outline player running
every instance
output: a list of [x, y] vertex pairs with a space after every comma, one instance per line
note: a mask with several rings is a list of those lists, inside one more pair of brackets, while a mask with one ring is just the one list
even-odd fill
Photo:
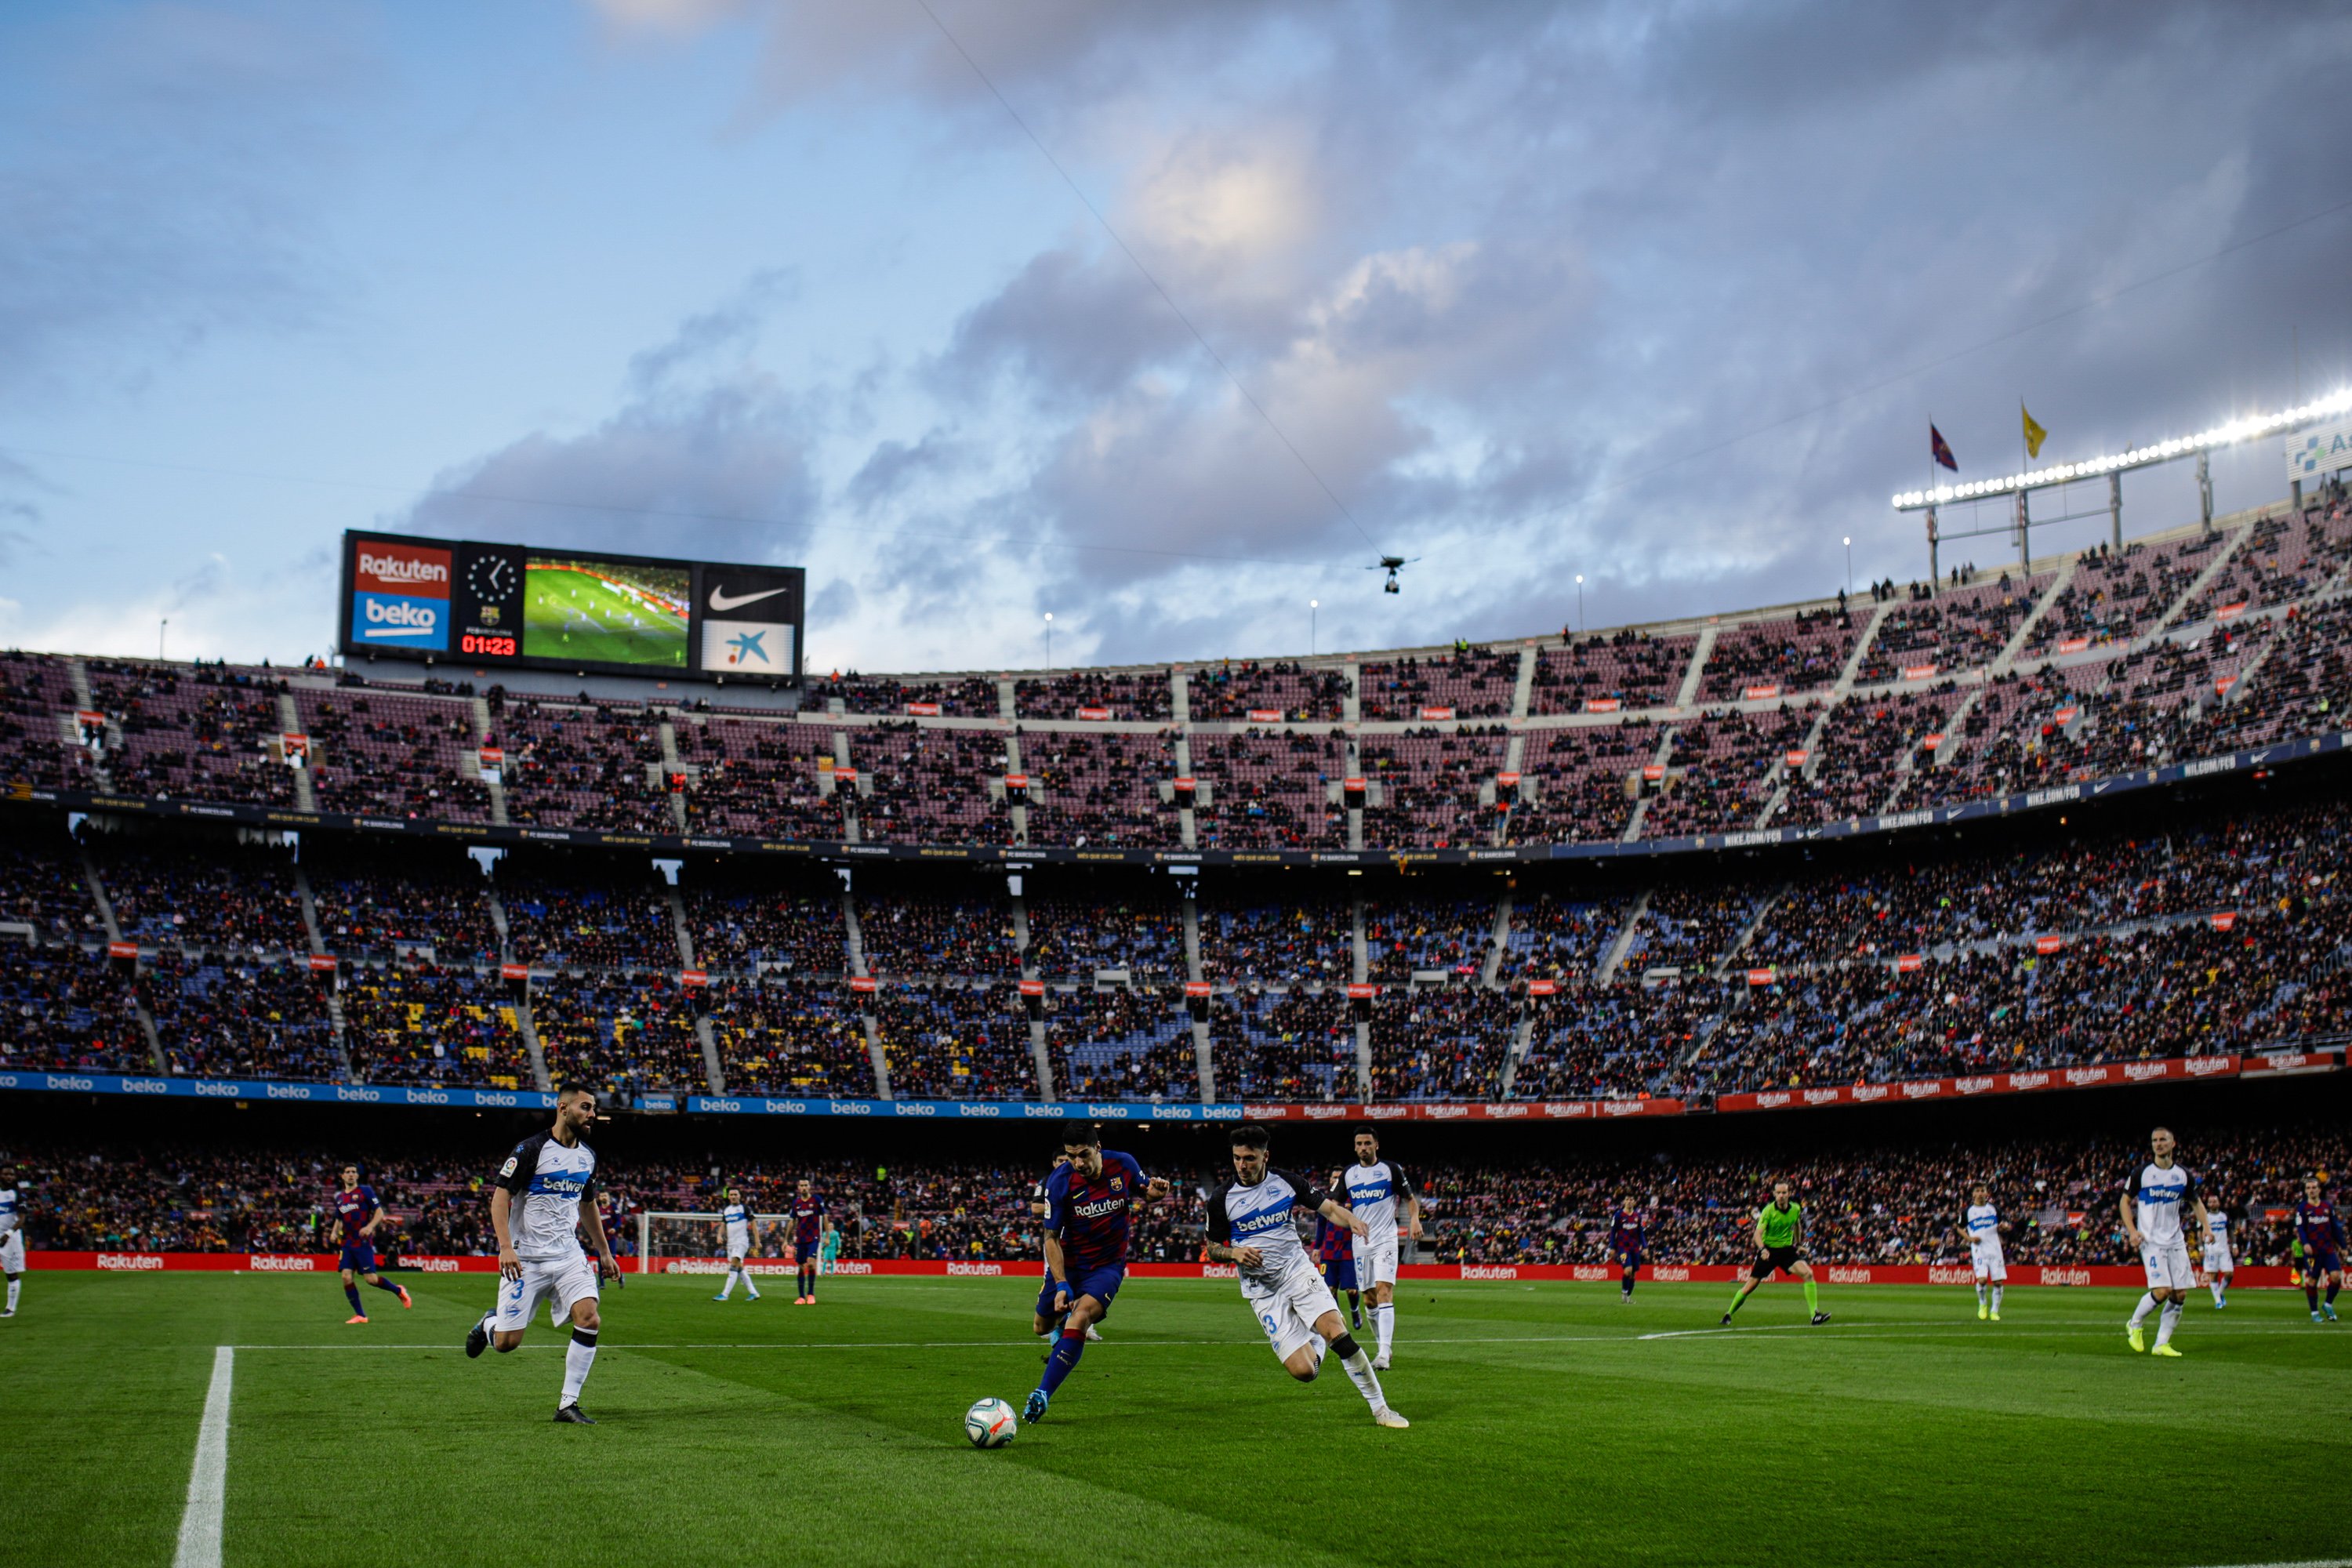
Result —
[[1327, 1344], [1370, 1405], [1377, 1426], [1405, 1428], [1411, 1423], [1388, 1406], [1374, 1363], [1347, 1331], [1334, 1298], [1300, 1242], [1297, 1221], [1299, 1211], [1310, 1211], [1353, 1232], [1361, 1248], [1368, 1223], [1340, 1202], [1338, 1193], [1319, 1190], [1304, 1178], [1270, 1167], [1266, 1130], [1244, 1123], [1230, 1133], [1234, 1177], [1210, 1197], [1207, 1209], [1208, 1258], [1234, 1265], [1242, 1293], [1266, 1332], [1269, 1343], [1287, 1372], [1303, 1383], [1318, 1376]]
[[333, 1218], [341, 1227], [339, 1267], [342, 1287], [353, 1312], [345, 1326], [370, 1321], [359, 1294], [358, 1281], [362, 1279], [371, 1286], [397, 1294], [404, 1310], [413, 1307], [413, 1300], [404, 1286], [385, 1279], [378, 1271], [373, 1237], [388, 1215], [371, 1187], [361, 1184], [359, 1167], [349, 1163], [341, 1170], [342, 1189], [334, 1195]]
[[2208, 1238], [2200, 1259], [2215, 1310], [2225, 1310], [2227, 1303], [2227, 1290], [2235, 1271], [2230, 1238], [2231, 1221], [2225, 1208], [2209, 1194], [2208, 1216]]
[[[1053, 1266], [1045, 1254], [1043, 1232], [1050, 1209], [1046, 1190], [1052, 1173], [1070, 1163], [1067, 1154], [1056, 1154], [1047, 1176], [1032, 1184], [1029, 1204], [1034, 1216], [1039, 1221], [1041, 1235], [1041, 1270], [1044, 1282], [1033, 1319], [1033, 1333], [1040, 1339], [1055, 1340], [1068, 1314], [1066, 1303], [1056, 1310]], [[1089, 1323], [1084, 1336], [1090, 1342], [1099, 1342], [1103, 1337], [1096, 1325]], [[1052, 1347], [1049, 1343], [1046, 1354], [1050, 1356]]]
[[1378, 1372], [1390, 1369], [1394, 1323], [1393, 1288], [1398, 1276], [1398, 1209], [1403, 1204], [1413, 1240], [1423, 1236], [1419, 1199], [1402, 1168], [1380, 1157], [1378, 1137], [1370, 1125], [1358, 1127], [1353, 1141], [1358, 1163], [1346, 1173], [1347, 1206], [1363, 1220], [1365, 1227], [1355, 1248], [1357, 1282], [1369, 1298], [1377, 1337], [1377, 1352], [1371, 1366]]
[[793, 1304], [814, 1306], [817, 1276], [825, 1225], [825, 1205], [814, 1192], [811, 1180], [801, 1178], [790, 1209], [799, 1292]]
[[2005, 1228], [1992, 1202], [1989, 1184], [1978, 1182], [1972, 1189], [1970, 1205], [1963, 1212], [1963, 1230], [1968, 1239], [1980, 1321], [1999, 1321], [2006, 1276], [2001, 1234]]
[[1045, 1184], [1046, 1215], [1044, 1245], [1049, 1276], [1039, 1296], [1038, 1317], [1057, 1319], [1060, 1330], [1040, 1383], [1026, 1400], [1022, 1417], [1032, 1425], [1044, 1417], [1051, 1397], [1080, 1359], [1086, 1344], [1085, 1330], [1106, 1314], [1125, 1276], [1132, 1215], [1137, 1202], [1166, 1199], [1171, 1189], [1164, 1179], [1146, 1177], [1131, 1155], [1102, 1150], [1098, 1132], [1090, 1122], [1066, 1121], [1062, 1137], [1067, 1161], [1050, 1173]]
[[1772, 1200], [1758, 1212], [1753, 1238], [1759, 1256], [1719, 1322], [1726, 1327], [1750, 1294], [1776, 1272], [1788, 1272], [1801, 1280], [1813, 1326], [1828, 1323], [1831, 1314], [1819, 1309], [1817, 1284], [1803, 1246], [1803, 1208], [1793, 1201], [1793, 1187], [1787, 1179], [1774, 1182]]
[[2190, 1209], [2198, 1235], [2208, 1235], [2208, 1218], [2195, 1176], [2175, 1162], [2176, 1138], [2168, 1129], [2158, 1127], [2151, 1134], [2152, 1159], [2122, 1192], [2118, 1203], [2126, 1239], [2141, 1254], [2148, 1286], [2127, 1322], [2126, 1336], [2135, 1353], [2145, 1350], [2142, 1325], [2151, 1310], [2163, 1306], [2153, 1353], [2175, 1359], [2181, 1354], [2169, 1344], [2194, 1281], [2181, 1215], [2184, 1204]]
[[14, 1166], [0, 1167], [0, 1272], [5, 1276], [5, 1306], [0, 1312], [0, 1319], [13, 1318], [17, 1312], [22, 1276], [26, 1267], [22, 1206]]
[[[552, 1128], [523, 1139], [500, 1168], [488, 1201], [502, 1279], [496, 1304], [468, 1332], [465, 1352], [470, 1359], [492, 1344], [502, 1354], [518, 1348], [540, 1300], [549, 1299], [552, 1314], [569, 1313], [572, 1333], [555, 1422], [595, 1425], [579, 1407], [578, 1397], [594, 1362], [600, 1328], [599, 1283], [602, 1277], [625, 1285], [593, 1200], [598, 1159], [583, 1137], [594, 1121], [597, 1101], [593, 1089], [568, 1083], [559, 1092]], [[579, 1242], [583, 1226], [597, 1257], [592, 1267]]]
[[1633, 1195], [1628, 1194], [1622, 1198], [1620, 1207], [1612, 1220], [1609, 1239], [1610, 1255], [1621, 1271], [1621, 1304], [1630, 1303], [1645, 1251], [1646, 1231]]
[[746, 1263], [756, 1248], [758, 1221], [755, 1213], [735, 1186], [723, 1189], [725, 1203], [721, 1216], [725, 1234], [728, 1271], [721, 1290], [711, 1299], [715, 1301], [727, 1301], [739, 1280], [746, 1287], [748, 1300], [756, 1300], [761, 1299]]
[[[2302, 1279], [2314, 1322], [2338, 1321], [2334, 1304], [2343, 1282], [2342, 1257], [2347, 1237], [2340, 1218], [2326, 1196], [2319, 1177], [2308, 1176], [2304, 1181], [2304, 1199], [2296, 1205], [2294, 1214], [2295, 1237], [2305, 1249]], [[2326, 1292], [2324, 1303], [2319, 1297], [2323, 1282]]]
[[[1318, 1215], [1314, 1252], [1326, 1282], [1336, 1297], [1343, 1290], [1349, 1299], [1350, 1328], [1360, 1330], [1364, 1326], [1355, 1263], [1353, 1233], [1350, 1228]], [[1331, 1173], [1328, 1191], [1342, 1191], [1343, 1182], [1341, 1173], [1335, 1169]]]

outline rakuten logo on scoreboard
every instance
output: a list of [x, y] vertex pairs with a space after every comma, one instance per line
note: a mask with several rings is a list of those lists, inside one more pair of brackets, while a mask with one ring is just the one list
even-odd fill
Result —
[[407, 542], [363, 540], [353, 542], [352, 632], [353, 642], [447, 651], [452, 573], [452, 552]]

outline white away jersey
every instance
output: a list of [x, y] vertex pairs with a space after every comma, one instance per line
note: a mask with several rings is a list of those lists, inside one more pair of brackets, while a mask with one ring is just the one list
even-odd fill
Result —
[[1366, 1223], [1373, 1244], [1394, 1243], [1397, 1232], [1400, 1205], [1413, 1193], [1412, 1183], [1401, 1168], [1391, 1161], [1380, 1160], [1368, 1164], [1352, 1164], [1344, 1174], [1347, 1205]]
[[550, 1131], [538, 1132], [521, 1142], [500, 1169], [496, 1183], [513, 1195], [509, 1226], [518, 1258], [529, 1260], [553, 1260], [578, 1257], [583, 1249], [577, 1233], [581, 1203], [593, 1197], [597, 1159], [584, 1141], [569, 1147], [555, 1140]]
[[1255, 1281], [1262, 1285], [1281, 1279], [1294, 1267], [1310, 1267], [1298, 1230], [1297, 1216], [1316, 1215], [1323, 1202], [1337, 1195], [1307, 1179], [1271, 1167], [1259, 1184], [1246, 1186], [1233, 1179], [1211, 1196], [1207, 1207], [1207, 1235], [1213, 1244], [1253, 1247], [1261, 1252], [1264, 1261], [1255, 1268], [1244, 1267], [1239, 1271], [1244, 1284]]
[[2195, 1176], [2178, 1163], [2167, 1170], [2151, 1162], [2142, 1167], [2132, 1190], [2136, 1196], [2137, 1226], [2149, 1245], [2163, 1245], [2184, 1242], [2181, 1214], [2183, 1205], [2193, 1198], [2197, 1186]]
[[0, 1187], [0, 1237], [17, 1229], [21, 1224], [21, 1205], [17, 1190], [12, 1186]]
[[2210, 1211], [2208, 1216], [2208, 1224], [2212, 1237], [2205, 1249], [2207, 1256], [2226, 1258], [2230, 1258], [2230, 1219], [2225, 1212]]
[[1990, 1205], [1971, 1205], [1965, 1211], [1964, 1223], [1971, 1248], [1999, 1246], [1999, 1217], [1996, 1208]]

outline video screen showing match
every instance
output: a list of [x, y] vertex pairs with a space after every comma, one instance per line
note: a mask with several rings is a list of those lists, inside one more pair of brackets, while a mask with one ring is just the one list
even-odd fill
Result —
[[528, 658], [679, 669], [688, 668], [691, 586], [688, 570], [585, 556], [532, 553], [526, 561], [523, 651]]

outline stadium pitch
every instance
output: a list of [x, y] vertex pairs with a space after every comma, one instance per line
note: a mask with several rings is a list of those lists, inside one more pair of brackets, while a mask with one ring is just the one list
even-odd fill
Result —
[[1230, 1283], [1133, 1279], [1045, 1421], [995, 1453], [967, 1446], [961, 1415], [983, 1394], [1017, 1400], [1037, 1377], [1040, 1352], [1027, 1331], [1034, 1279], [827, 1279], [814, 1310], [781, 1294], [713, 1303], [709, 1276], [638, 1277], [604, 1295], [604, 1348], [582, 1401], [599, 1426], [553, 1425], [563, 1341], [540, 1320], [522, 1351], [468, 1362], [460, 1342], [495, 1289], [491, 1276], [405, 1276], [415, 1309], [371, 1292], [372, 1323], [352, 1327], [332, 1276], [39, 1274], [29, 1275], [22, 1315], [0, 1327], [0, 1452], [10, 1484], [5, 1555], [17, 1562], [542, 1564], [811, 1561], [864, 1563], [1663, 1563], [2239, 1564], [2341, 1555], [2340, 1477], [2352, 1330], [2313, 1326], [2296, 1295], [2242, 1291], [2224, 1313], [2192, 1306], [2175, 1363], [2130, 1353], [2120, 1329], [2133, 1298], [2119, 1290], [2016, 1289], [1999, 1325], [1978, 1321], [1968, 1289], [1829, 1289], [1832, 1324], [1807, 1328], [1794, 1287], [1769, 1286], [1729, 1331], [1716, 1328], [1728, 1288], [1644, 1284], [1623, 1308], [1612, 1285], [1419, 1284], [1401, 1293], [1395, 1364], [1383, 1379], [1411, 1430], [1380, 1430], [1336, 1368], [1309, 1386], [1284, 1376]]
[[528, 573], [528, 594], [525, 610], [524, 651], [529, 657], [579, 659], [583, 662], [686, 668], [688, 632], [687, 620], [630, 594], [592, 573], [534, 564]]

